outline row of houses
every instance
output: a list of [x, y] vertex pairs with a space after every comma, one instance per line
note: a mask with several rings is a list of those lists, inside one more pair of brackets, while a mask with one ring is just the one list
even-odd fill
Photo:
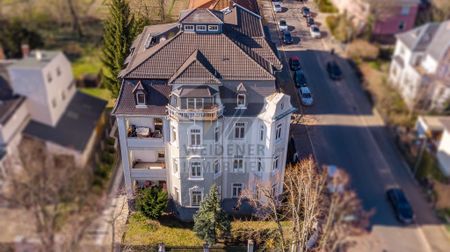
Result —
[[[28, 45], [22, 45], [23, 58], [17, 59], [10, 59], [0, 58], [0, 175], [9, 172], [6, 168], [6, 161], [19, 165], [15, 168], [7, 167], [13, 169], [20, 168], [20, 163], [16, 162], [21, 151], [18, 147], [23, 137], [30, 137], [44, 142], [51, 153], [74, 155], [77, 166], [84, 166], [88, 160], [95, 142], [99, 129], [98, 125], [102, 124], [104, 110], [106, 106], [106, 102], [97, 98], [79, 92], [75, 85], [70, 62], [61, 51], [34, 50], [30, 51]], [[0, 185], [4, 182], [0, 176]]]

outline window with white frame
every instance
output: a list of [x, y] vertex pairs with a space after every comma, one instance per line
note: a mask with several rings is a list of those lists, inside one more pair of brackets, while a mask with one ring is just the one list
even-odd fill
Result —
[[177, 159], [173, 159], [173, 173], [178, 173], [179, 167], [178, 161]]
[[245, 134], [245, 123], [239, 122], [237, 123], [235, 123], [235, 133], [234, 135], [235, 139], [243, 139], [245, 135], [244, 132]]
[[190, 146], [200, 146], [201, 144], [201, 129], [191, 129], [190, 132]]
[[183, 28], [184, 26], [184, 31], [194, 31], [194, 25], [184, 25]]
[[233, 183], [232, 186], [232, 197], [234, 198], [238, 198], [241, 194], [243, 187], [244, 186], [240, 183]]
[[218, 126], [216, 127], [215, 128], [215, 132], [214, 134], [215, 142], [218, 143], [220, 139], [220, 127]]
[[188, 98], [187, 97], [186, 102], [187, 109], [203, 109], [204, 102], [203, 98]]
[[260, 141], [263, 141], [264, 139], [265, 131], [265, 127], [262, 123], [260, 126]]
[[262, 160], [263, 159], [259, 158], [257, 160], [257, 172], [261, 172], [263, 171], [263, 167]]
[[192, 191], [191, 192], [191, 206], [194, 207], [200, 206], [200, 204], [202, 200], [202, 192], [200, 191], [194, 190]]
[[218, 31], [219, 29], [218, 25], [208, 25], [208, 31]]
[[145, 105], [145, 94], [142, 92], [137, 92], [136, 95], [136, 99], [137, 105]]
[[174, 187], [174, 198], [175, 202], [179, 202], [179, 192], [178, 188]]
[[243, 157], [241, 156], [235, 156], [234, 160], [233, 161], [233, 171], [235, 172], [239, 172], [243, 171]]
[[196, 25], [196, 31], [206, 31], [206, 25]]
[[220, 169], [220, 164], [219, 160], [215, 160], [213, 164], [214, 172], [215, 175], [219, 174], [221, 170]]
[[246, 95], [244, 94], [238, 94], [237, 97], [237, 107], [240, 107], [241, 108], [246, 106]]
[[173, 125], [171, 128], [171, 141], [173, 142], [177, 140], [177, 134], [176, 129]]
[[48, 73], [47, 76], [47, 82], [50, 83], [52, 82], [52, 77], [51, 73]]
[[279, 155], [275, 155], [273, 161], [273, 165], [272, 169], [274, 170], [278, 170], [279, 168]]
[[275, 139], [277, 140], [281, 139], [282, 128], [282, 124], [278, 124], [276, 128], [276, 132]]
[[57, 76], [60, 76], [61, 74], [61, 70], [59, 66], [58, 68], [57, 66], [56, 71]]
[[190, 162], [191, 170], [190, 177], [193, 178], [201, 178], [202, 176], [202, 166], [200, 161], [192, 161]]

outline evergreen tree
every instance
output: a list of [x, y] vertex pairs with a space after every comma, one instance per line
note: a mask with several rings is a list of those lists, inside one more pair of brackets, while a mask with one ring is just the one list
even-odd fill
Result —
[[129, 52], [129, 49], [139, 28], [131, 11], [127, 0], [111, 0], [109, 7], [109, 17], [104, 24], [103, 50], [102, 63], [104, 64], [104, 68], [102, 71], [102, 81], [104, 86], [111, 91], [113, 97], [117, 97], [120, 89], [120, 82], [118, 78], [118, 75], [122, 68], [125, 59]]
[[158, 219], [161, 215], [163, 211], [167, 208], [168, 198], [168, 194], [159, 187], [154, 186], [154, 187], [144, 189], [139, 192], [136, 198], [136, 209], [144, 214], [147, 218], [154, 219]]
[[231, 227], [230, 221], [226, 213], [222, 209], [220, 205], [220, 201], [218, 193], [217, 186], [213, 185], [211, 188], [209, 193], [201, 203], [200, 207], [198, 211], [194, 217], [194, 230], [197, 234], [197, 236], [206, 241], [209, 245], [213, 245], [217, 240], [218, 237], [226, 235], [230, 233]]

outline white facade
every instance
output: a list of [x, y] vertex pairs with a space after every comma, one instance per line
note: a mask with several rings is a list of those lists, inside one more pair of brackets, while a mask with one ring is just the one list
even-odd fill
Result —
[[54, 127], [65, 110], [76, 90], [70, 63], [62, 52], [37, 51], [33, 51], [29, 57], [18, 61], [14, 64], [8, 67], [11, 85], [14, 92], [27, 97], [27, 107], [32, 119]]
[[445, 176], [450, 177], [450, 132], [447, 130], [445, 130], [440, 141], [437, 152], [437, 157], [441, 170], [444, 174]]

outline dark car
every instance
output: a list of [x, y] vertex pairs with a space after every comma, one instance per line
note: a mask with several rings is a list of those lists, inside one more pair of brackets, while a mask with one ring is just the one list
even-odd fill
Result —
[[337, 63], [335, 61], [331, 61], [329, 62], [328, 62], [326, 67], [329, 75], [332, 80], [341, 80], [343, 77], [342, 71], [341, 70]]
[[307, 17], [306, 22], [308, 27], [309, 27], [315, 24], [315, 22], [313, 18], [311, 17]]
[[295, 71], [301, 68], [300, 61], [298, 57], [297, 56], [293, 56], [289, 58], [289, 65], [291, 70], [294, 71]]
[[411, 224], [414, 220], [414, 213], [412, 208], [404, 193], [401, 189], [397, 188], [393, 188], [388, 190], [387, 190], [386, 194], [395, 211], [396, 215], [399, 220], [400, 221], [406, 224]]
[[286, 44], [291, 44], [293, 43], [293, 39], [291, 33], [289, 31], [285, 31], [287, 32], [284, 32], [283, 37], [283, 42]]
[[307, 86], [307, 81], [305, 76], [302, 70], [301, 69], [294, 71], [294, 80], [296, 87], [303, 87]]
[[307, 7], [302, 7], [302, 9], [301, 9], [303, 17], [307, 17], [311, 15], [310, 9]]

